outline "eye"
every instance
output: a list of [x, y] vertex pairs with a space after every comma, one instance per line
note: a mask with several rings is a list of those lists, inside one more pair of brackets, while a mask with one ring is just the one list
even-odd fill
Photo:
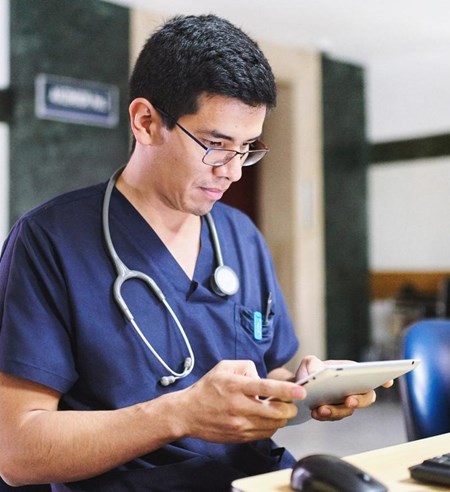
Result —
[[205, 140], [205, 145], [210, 148], [218, 148], [222, 147], [222, 142], [220, 141]]

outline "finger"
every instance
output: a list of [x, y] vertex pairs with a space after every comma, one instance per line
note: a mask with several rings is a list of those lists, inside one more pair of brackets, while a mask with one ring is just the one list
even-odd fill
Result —
[[354, 412], [355, 408], [349, 408], [343, 404], [341, 405], [325, 405], [318, 407], [313, 410], [311, 414], [314, 419], [321, 421], [337, 421], [352, 415]]
[[241, 401], [232, 413], [231, 417], [233, 421], [232, 429], [234, 434], [240, 439], [247, 440], [258, 435], [268, 437], [280, 428], [286, 426], [289, 420], [293, 418], [297, 415], [297, 408], [295, 404], [271, 400], [258, 400], [248, 397], [246, 402]]
[[296, 376], [298, 380], [305, 378], [310, 374], [319, 371], [325, 367], [325, 363], [315, 356], [311, 355], [303, 358], [303, 359], [297, 371]]
[[338, 360], [330, 359], [323, 362], [327, 365], [341, 365], [356, 364], [358, 363], [352, 360], [342, 359]]
[[229, 442], [235, 442], [239, 443], [253, 441], [272, 437], [275, 432], [287, 425], [289, 421], [286, 419], [279, 420], [269, 419], [260, 419], [254, 418], [250, 427], [242, 434], [233, 439]]
[[387, 388], [389, 388], [393, 386], [394, 384], [394, 380], [390, 380], [388, 381], [382, 385], [382, 387]]
[[297, 406], [293, 403], [289, 402], [285, 402], [277, 400], [271, 400], [267, 399], [265, 400], [261, 400], [262, 410], [260, 417], [267, 419], [279, 421], [283, 420], [287, 421], [297, 416], [298, 410]]
[[358, 395], [351, 395], [346, 398], [343, 404], [337, 405], [323, 405], [313, 410], [312, 415], [316, 420], [340, 420], [353, 414], [356, 409], [368, 407], [376, 401], [376, 394], [373, 390], [364, 394]]
[[376, 394], [374, 390], [372, 390], [364, 394], [358, 395], [351, 395], [346, 398], [344, 402], [345, 406], [350, 409], [363, 408], [368, 407], [376, 401]]
[[249, 396], [256, 396], [285, 401], [298, 400], [302, 400], [305, 398], [307, 393], [305, 388], [295, 383], [270, 379], [261, 379], [242, 377], [239, 380], [243, 393]]

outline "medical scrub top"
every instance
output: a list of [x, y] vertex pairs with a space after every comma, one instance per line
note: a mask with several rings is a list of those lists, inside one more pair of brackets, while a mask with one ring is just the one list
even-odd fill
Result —
[[[219, 296], [210, 289], [210, 278], [217, 265], [208, 224], [202, 219], [200, 251], [192, 281], [185, 273], [147, 222], [118, 190], [114, 188], [110, 204], [109, 221], [113, 244], [121, 260], [131, 269], [144, 272], [156, 282], [183, 326], [195, 355], [195, 367], [189, 376], [168, 387], [160, 386], [159, 379], [169, 374], [150, 352], [116, 304], [112, 289], [117, 273], [107, 251], [102, 231], [102, 203], [106, 185], [104, 183], [57, 197], [23, 216], [13, 228], [3, 248], [0, 266], [0, 370], [44, 385], [62, 393], [59, 410], [99, 410], [116, 409], [156, 398], [161, 395], [190, 386], [223, 359], [251, 359], [261, 377], [286, 363], [296, 352], [298, 344], [268, 249], [260, 233], [247, 216], [231, 207], [217, 202], [212, 210], [225, 264], [234, 269], [240, 280], [240, 290], [233, 296]], [[243, 444], [215, 444], [187, 437], [95, 478], [77, 483], [52, 485], [53, 490], [112, 490], [116, 491], [145, 490], [229, 490], [230, 482], [237, 478], [292, 466], [295, 461], [289, 453], [282, 453], [270, 439]], [[122, 294], [142, 331], [167, 364], [177, 372], [182, 372], [183, 361], [189, 354], [178, 329], [168, 311], [142, 280], [129, 280], [123, 285]], [[262, 313], [263, 322], [255, 328], [255, 313]], [[272, 295], [271, 309], [266, 318], [267, 300]]]

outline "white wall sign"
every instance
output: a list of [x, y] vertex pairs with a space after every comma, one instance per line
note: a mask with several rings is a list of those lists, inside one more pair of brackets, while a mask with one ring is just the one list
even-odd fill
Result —
[[119, 114], [119, 91], [117, 87], [112, 85], [60, 76], [44, 74], [39, 74], [35, 81], [35, 110], [37, 118], [54, 120], [89, 125], [109, 127], [113, 127], [118, 124]]

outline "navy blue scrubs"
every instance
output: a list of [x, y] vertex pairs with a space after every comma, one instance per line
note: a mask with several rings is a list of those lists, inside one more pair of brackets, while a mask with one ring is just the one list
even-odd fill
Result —
[[[203, 219], [201, 233], [201, 247], [193, 279], [189, 279], [149, 225], [120, 192], [114, 188], [110, 206], [110, 228], [114, 245], [122, 261], [131, 269], [145, 272], [155, 280], [183, 325], [197, 359], [191, 375], [166, 388], [157, 383], [167, 372], [149, 351], [116, 305], [111, 290], [117, 273], [108, 255], [102, 233], [101, 207], [106, 184], [102, 184], [60, 196], [24, 215], [13, 228], [4, 246], [0, 264], [0, 370], [45, 385], [63, 393], [60, 410], [100, 410], [121, 408], [190, 386], [223, 359], [252, 359], [261, 377], [286, 363], [296, 352], [298, 345], [267, 247], [260, 233], [244, 214], [221, 203], [215, 205], [212, 212], [222, 247], [224, 262], [235, 270], [240, 280], [240, 290], [234, 296], [220, 297], [211, 291], [209, 283], [216, 264], [209, 228]], [[236, 478], [292, 466], [294, 461], [290, 453], [278, 454], [274, 443], [268, 439], [247, 444], [231, 445], [214, 444], [191, 438], [178, 441], [93, 479], [75, 483], [53, 485], [53, 490], [112, 490], [116, 491], [145, 490], [229, 490], [230, 482]], [[141, 280], [131, 280], [124, 284], [122, 292], [140, 328], [168, 365], [179, 373], [188, 351], [170, 314]], [[261, 336], [255, 336], [254, 313], [259, 310], [264, 316], [269, 292], [273, 300], [269, 321], [263, 324]]]

